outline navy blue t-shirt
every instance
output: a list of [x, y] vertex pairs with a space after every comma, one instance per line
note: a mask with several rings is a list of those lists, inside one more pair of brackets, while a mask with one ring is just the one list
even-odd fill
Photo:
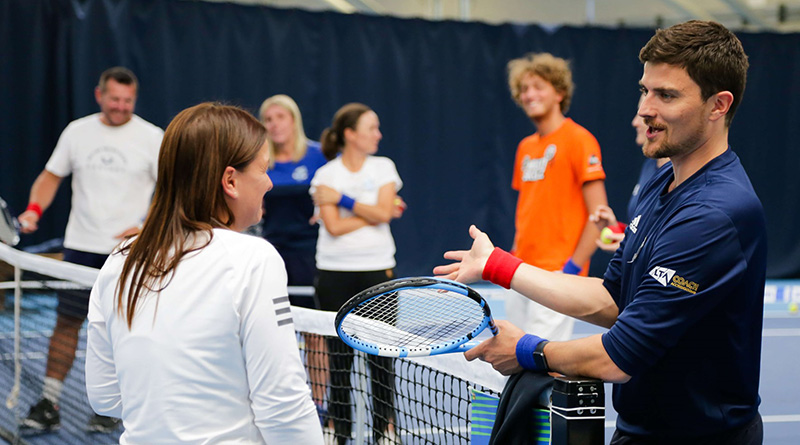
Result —
[[309, 141], [306, 154], [299, 162], [276, 162], [273, 168], [267, 171], [275, 187], [264, 196], [263, 237], [269, 241], [280, 251], [284, 250], [301, 251], [315, 251], [318, 232], [318, 226], [309, 224], [314, 211], [314, 207], [309, 191], [310, 183], [317, 169], [327, 162], [321, 151], [319, 142]]
[[643, 190], [622, 244], [611, 261], [604, 277], [604, 284], [619, 308], [619, 318], [602, 339], [606, 351], [617, 366], [632, 377], [627, 383], [614, 385], [613, 400], [618, 415], [617, 428], [626, 433], [663, 438], [673, 436], [695, 437], [719, 433], [744, 424], [756, 415], [760, 401], [758, 393], [766, 263], [766, 227], [763, 209], [737, 156], [729, 149], [670, 192], [666, 191], [674, 178], [672, 168], [660, 169]]
[[636, 216], [635, 211], [640, 192], [642, 192], [644, 187], [647, 183], [655, 174], [659, 168], [656, 159], [647, 158], [643, 163], [641, 168], [639, 177], [630, 197], [627, 209], [627, 221], [631, 221]]

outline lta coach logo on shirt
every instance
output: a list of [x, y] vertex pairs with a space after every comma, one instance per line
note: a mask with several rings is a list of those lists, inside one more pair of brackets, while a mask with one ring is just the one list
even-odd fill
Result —
[[698, 283], [686, 279], [680, 276], [676, 275], [676, 271], [664, 267], [656, 266], [648, 273], [656, 280], [665, 287], [671, 285], [692, 294], [696, 293], [699, 287]]
[[674, 270], [663, 267], [657, 266], [650, 271], [650, 275], [665, 287], [672, 279], [676, 272]]

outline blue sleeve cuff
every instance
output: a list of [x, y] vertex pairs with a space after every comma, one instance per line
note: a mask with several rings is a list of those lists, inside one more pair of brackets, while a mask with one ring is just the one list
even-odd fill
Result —
[[547, 370], [539, 368], [534, 361], [533, 354], [538, 344], [547, 340], [531, 334], [525, 334], [518, 342], [516, 346], [516, 357], [518, 362], [524, 369], [539, 372], [543, 372]]
[[562, 271], [563, 273], [568, 274], [576, 275], [580, 273], [582, 268], [572, 261], [571, 257], [564, 265]]
[[353, 210], [355, 204], [355, 200], [352, 198], [344, 194], [342, 194], [340, 200], [338, 204], [338, 206], [345, 208], [351, 211]]

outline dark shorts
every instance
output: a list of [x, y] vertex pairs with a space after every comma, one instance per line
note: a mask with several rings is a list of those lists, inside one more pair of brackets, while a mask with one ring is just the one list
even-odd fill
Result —
[[[315, 259], [315, 253], [313, 250], [309, 251], [301, 251], [285, 249], [277, 249], [284, 262], [287, 273], [289, 286], [313, 286], [316, 272]], [[293, 295], [290, 288], [289, 295], [291, 305], [314, 309], [320, 308], [313, 295]]]
[[365, 271], [350, 272], [336, 271], [318, 270], [315, 286], [316, 294], [321, 310], [330, 311], [338, 311], [343, 304], [352, 297], [363, 290], [394, 278], [394, 272], [392, 268], [387, 270]]
[[[88, 313], [88, 305], [90, 290], [60, 290], [57, 292], [58, 300], [58, 305], [56, 311], [60, 315], [82, 319], [85, 319]], [[108, 256], [107, 254], [99, 254], [73, 250], [71, 249], [64, 249], [64, 255], [63, 260], [72, 263], [99, 269], [103, 266]]]
[[670, 444], [693, 445], [761, 445], [763, 442], [763, 424], [761, 416], [757, 413], [753, 419], [744, 425], [714, 436], [698, 438], [651, 438], [625, 434], [616, 429], [609, 445], [665, 445]]

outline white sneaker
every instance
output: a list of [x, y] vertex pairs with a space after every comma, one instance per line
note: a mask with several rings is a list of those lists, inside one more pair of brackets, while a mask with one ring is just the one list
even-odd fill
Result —
[[380, 437], [376, 443], [376, 445], [402, 445], [400, 438], [397, 434], [395, 430], [389, 431], [388, 430], [384, 432], [382, 437]]
[[323, 427], [323, 434], [324, 444], [327, 445], [337, 445], [337, 442], [334, 434], [334, 430], [332, 428], [325, 426], [327, 427]]

